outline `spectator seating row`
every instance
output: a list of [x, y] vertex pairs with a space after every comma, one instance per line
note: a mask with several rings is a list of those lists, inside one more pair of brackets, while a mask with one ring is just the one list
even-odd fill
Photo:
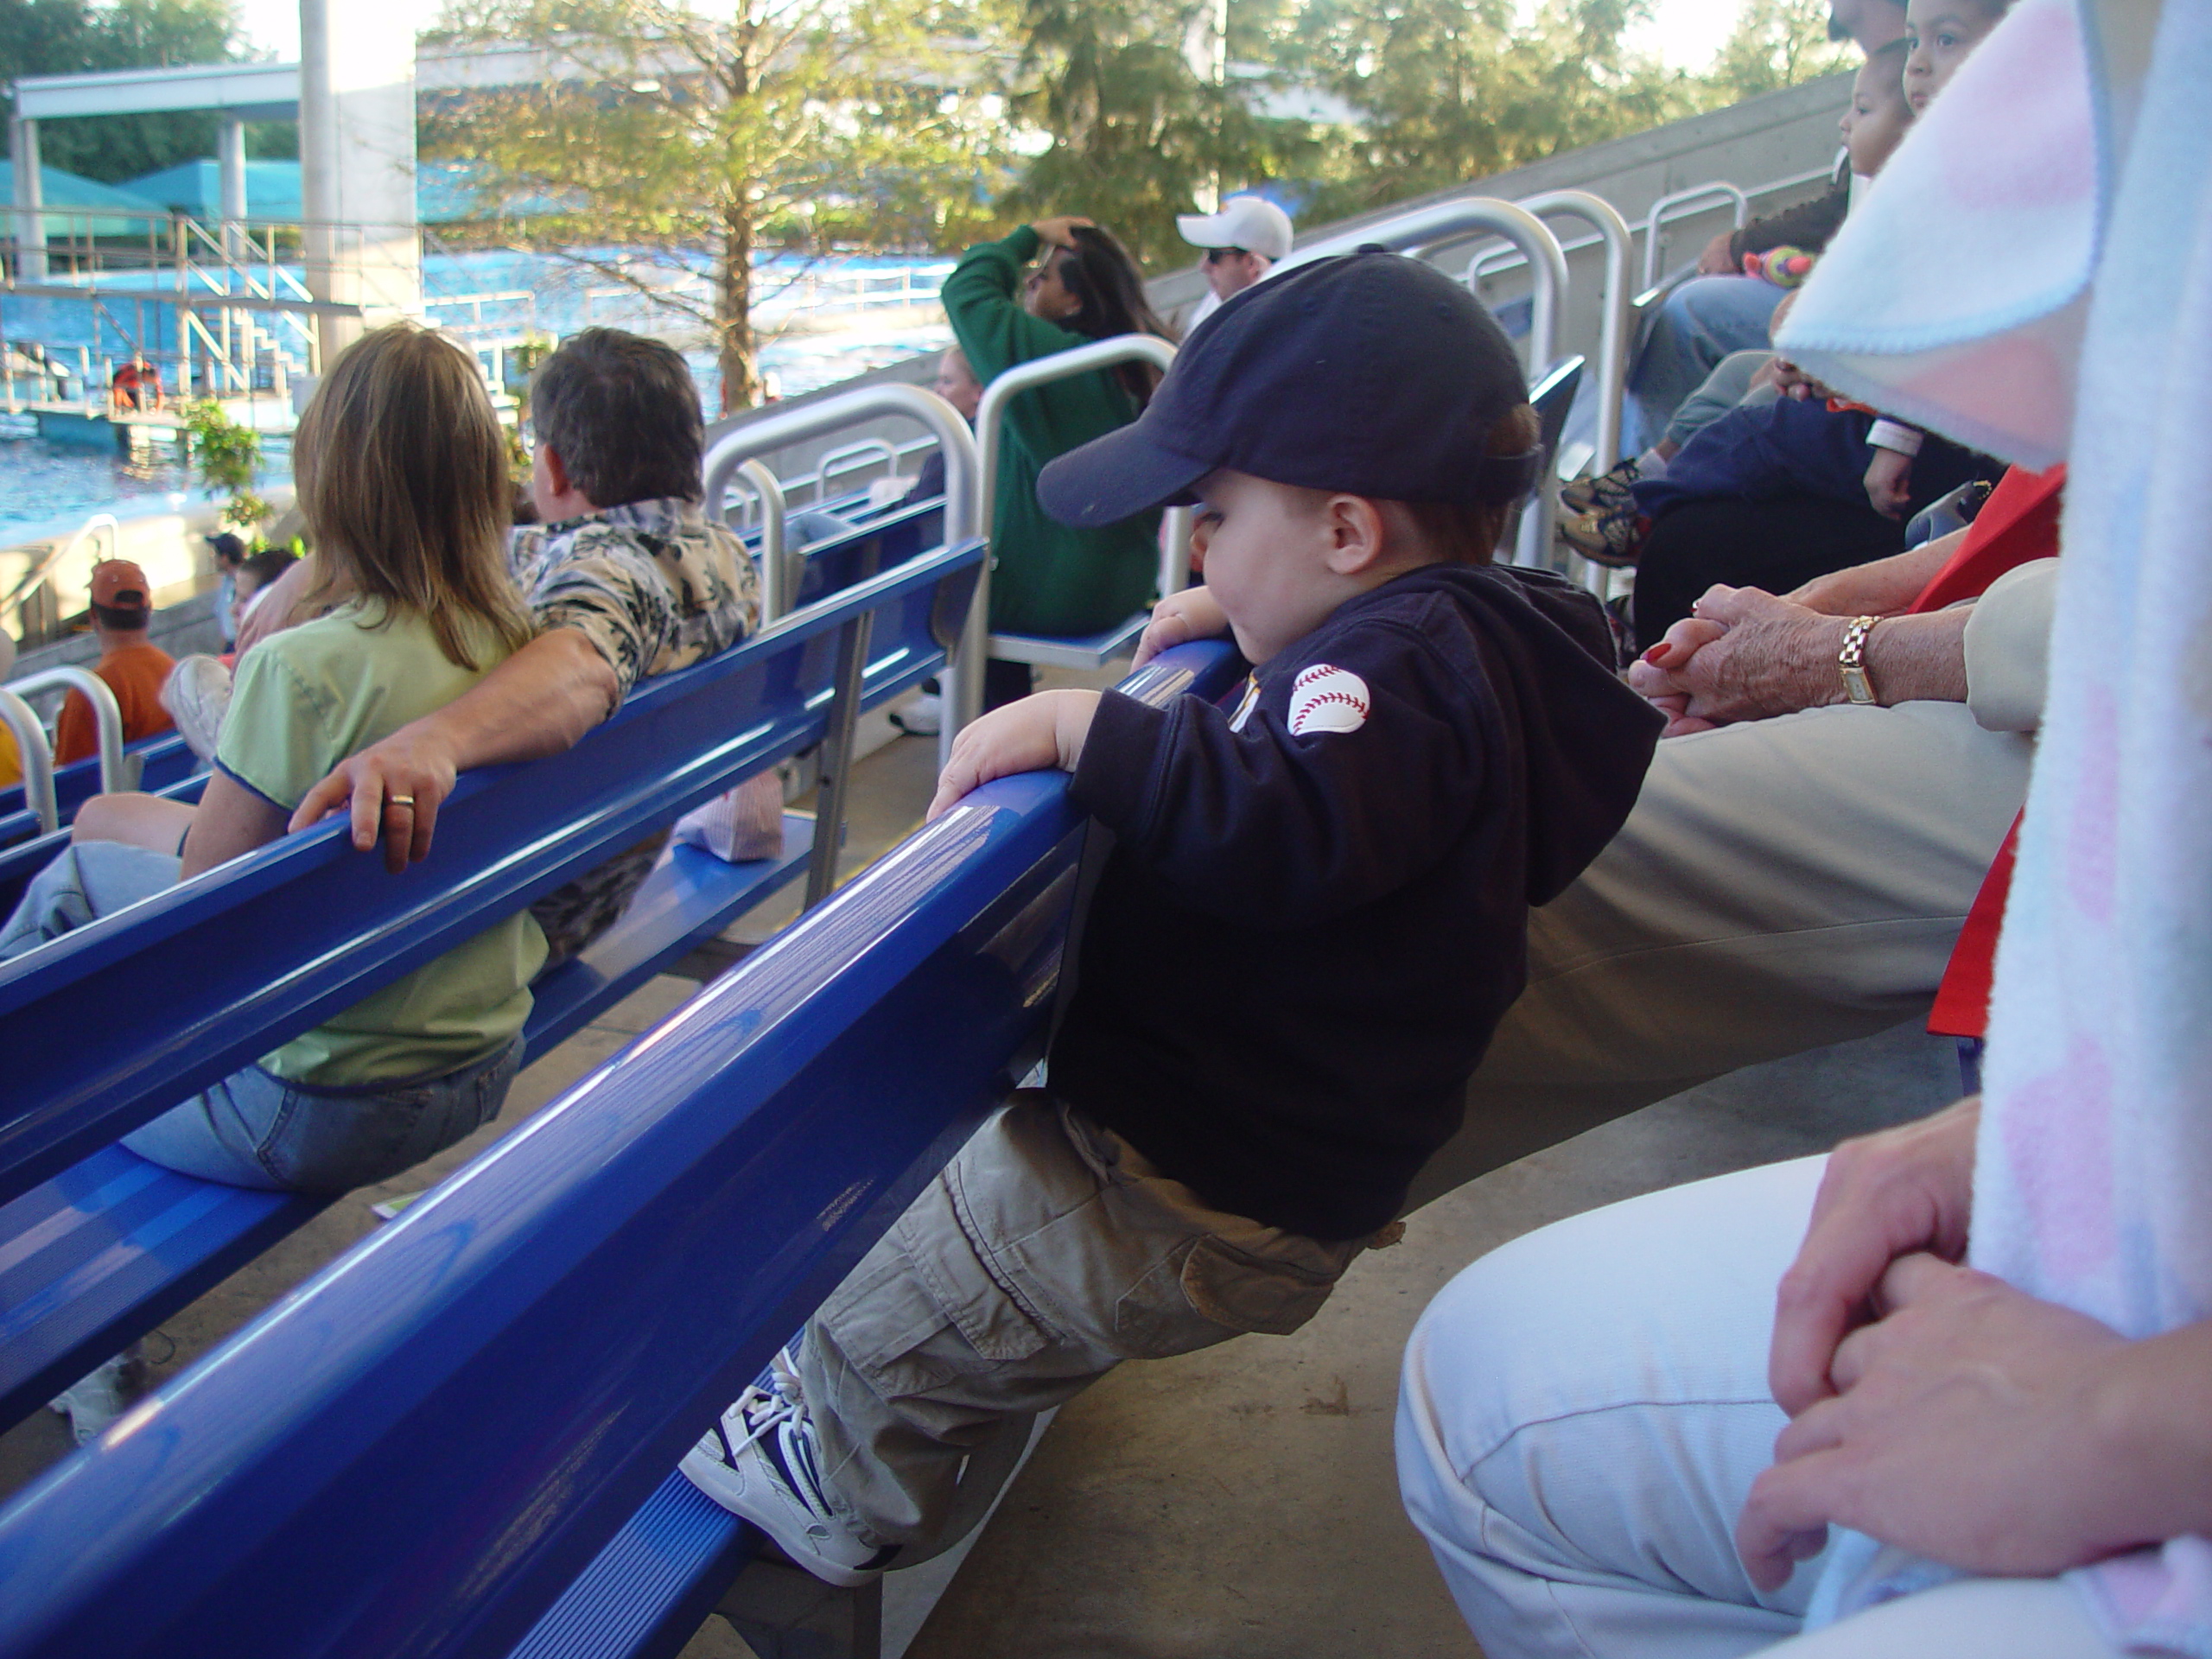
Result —
[[[644, 683], [615, 717], [564, 756], [467, 775], [442, 812], [433, 859], [402, 879], [386, 876], [380, 860], [353, 855], [338, 823], [288, 838], [0, 967], [0, 1402], [16, 1417], [315, 1212], [314, 1201], [222, 1186], [162, 1171], [112, 1144], [129, 1129], [767, 766], [849, 728], [849, 715], [898, 695], [940, 669], [971, 592], [982, 548], [974, 542], [906, 560], [704, 664]], [[785, 856], [738, 867], [679, 849], [608, 936], [539, 982], [528, 1046], [538, 1054], [772, 891], [810, 860], [826, 869], [835, 815], [806, 836], [788, 818]]]
[[[911, 839], [510, 1136], [134, 1412], [0, 1513], [0, 1580], [15, 1587], [0, 1656], [406, 1654], [425, 1659], [476, 1655], [673, 1655], [756, 1541], [671, 1471], [678, 1458], [1043, 1050], [1075, 903], [1084, 829], [1062, 775], [1046, 772], [997, 781]], [[1147, 699], [1226, 690], [1233, 656], [1213, 641], [1173, 652], [1123, 684]]]

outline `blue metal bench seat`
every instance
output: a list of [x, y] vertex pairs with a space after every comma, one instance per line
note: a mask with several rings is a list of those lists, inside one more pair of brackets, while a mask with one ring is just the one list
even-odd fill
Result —
[[[833, 699], [836, 647], [857, 617], [874, 618], [886, 637], [859, 677], [862, 707], [899, 694], [937, 668], [981, 551], [975, 543], [914, 560], [714, 660], [643, 687], [621, 714], [566, 756], [469, 777], [441, 817], [439, 855], [401, 881], [349, 852], [338, 825], [292, 837], [0, 969], [0, 1049], [12, 1057], [0, 1090], [0, 1421], [12, 1421], [316, 1211], [315, 1200], [243, 1192], [160, 1171], [107, 1143], [201, 1085], [437, 952], [737, 779], [822, 739]], [[529, 1030], [531, 1053], [542, 1052], [794, 875], [809, 854], [810, 820], [788, 815], [782, 856], [734, 866], [683, 848], [648, 881], [624, 919], [578, 959], [547, 976]], [[100, 1030], [96, 1004], [127, 983], [159, 988], [142, 1000], [130, 1054], [54, 1040], [53, 1033]]]
[[[543, 1630], [533, 1653], [611, 1651], [589, 1633], [607, 1624], [666, 1633], [676, 1605], [697, 1610], [734, 1556], [702, 1544], [648, 1585], [633, 1563], [660, 1550], [674, 1462], [1041, 1052], [1073, 903], [1084, 829], [1058, 773], [997, 782], [911, 839], [354, 1251], [310, 1281], [0, 1511], [0, 1656], [394, 1654], [503, 1657]], [[1152, 698], [1213, 687], [1228, 652], [1212, 644], [1173, 653], [1129, 683]]]
[[[159, 791], [188, 777], [197, 768], [197, 760], [181, 735], [169, 731], [126, 745], [125, 754], [137, 756], [141, 768], [138, 787], [149, 791]], [[56, 800], [64, 824], [69, 822], [82, 802], [99, 791], [100, 779], [97, 756], [54, 767], [54, 776]], [[39, 835], [39, 817], [28, 805], [21, 784], [0, 789], [0, 847], [10, 847]]]
[[[107, 1147], [0, 1208], [0, 1427], [13, 1423], [320, 1212], [328, 1198], [230, 1187], [171, 1172], [118, 1146]], [[526, 1033], [526, 1061], [545, 1053], [684, 954], [699, 939], [715, 934], [804, 871], [812, 840], [812, 819], [786, 815], [785, 849], [779, 857], [733, 864], [681, 846], [641, 888], [620, 920], [582, 954], [538, 981]]]

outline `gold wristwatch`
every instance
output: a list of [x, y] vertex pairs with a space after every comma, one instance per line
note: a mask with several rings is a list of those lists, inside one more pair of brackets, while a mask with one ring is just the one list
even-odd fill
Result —
[[1838, 657], [1839, 671], [1848, 701], [1854, 704], [1874, 704], [1878, 701], [1865, 666], [1864, 655], [1866, 643], [1880, 618], [1870, 615], [1861, 615], [1853, 620], [1846, 629]]

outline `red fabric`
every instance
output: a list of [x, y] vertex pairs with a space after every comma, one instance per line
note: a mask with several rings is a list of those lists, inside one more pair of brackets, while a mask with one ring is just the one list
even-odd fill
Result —
[[2066, 469], [2063, 463], [2040, 475], [2013, 467], [2000, 480], [1951, 558], [1907, 610], [1914, 614], [1936, 611], [1964, 599], [1980, 597], [1997, 578], [2020, 564], [2058, 554], [2058, 521]]
[[[1953, 557], [1910, 608], [1915, 613], [1931, 611], [1984, 592], [1996, 579], [2018, 564], [2058, 554], [2058, 526], [2065, 469], [2063, 464], [2041, 475], [2010, 469], [1993, 493]], [[1986, 1033], [1996, 947], [2013, 868], [2019, 821], [2016, 817], [1971, 906], [1936, 995], [1928, 1028], [1936, 1034], [1980, 1039]]]
[[[112, 690], [119, 707], [125, 743], [171, 729], [174, 722], [157, 696], [174, 664], [168, 654], [150, 645], [126, 646], [103, 658], [93, 670]], [[97, 726], [90, 704], [81, 692], [70, 692], [56, 726], [54, 760], [57, 766], [92, 756], [98, 752]]]
[[2020, 820], [2017, 815], [1969, 910], [1936, 997], [1927, 1026], [1933, 1034], [1979, 1039], [1986, 1034], [1993, 974], [1993, 959], [2013, 869]]

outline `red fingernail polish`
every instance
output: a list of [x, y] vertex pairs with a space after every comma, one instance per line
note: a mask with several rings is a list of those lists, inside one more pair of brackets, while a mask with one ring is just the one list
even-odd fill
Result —
[[1643, 654], [1643, 660], [1648, 663], [1656, 664], [1667, 649], [1663, 643], [1649, 647]]

